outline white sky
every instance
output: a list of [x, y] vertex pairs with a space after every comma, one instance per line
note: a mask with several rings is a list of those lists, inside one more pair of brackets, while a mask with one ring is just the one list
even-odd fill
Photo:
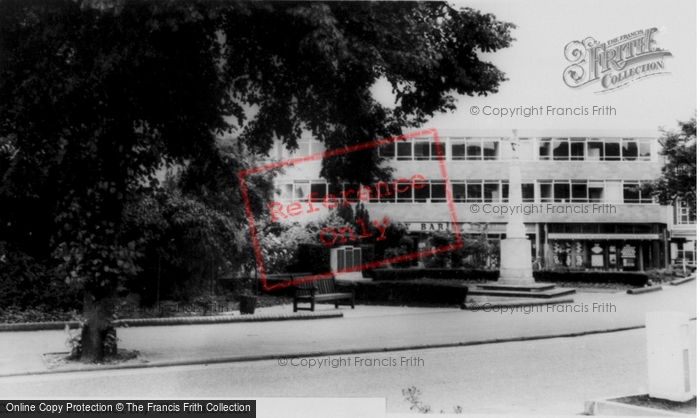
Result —
[[[697, 74], [696, 4], [694, 0], [673, 1], [649, 0], [604, 0], [584, 1], [552, 0], [481, 0], [453, 2], [459, 7], [470, 7], [495, 14], [498, 19], [516, 24], [517, 28], [511, 32], [516, 39], [511, 47], [484, 57], [506, 73], [509, 81], [502, 84], [497, 94], [486, 97], [460, 97], [457, 112], [436, 117], [425, 126], [441, 129], [641, 129], [657, 130], [661, 126], [675, 130], [677, 120], [687, 120], [696, 113]], [[672, 74], [650, 77], [636, 81], [626, 87], [606, 93], [594, 93], [602, 89], [599, 83], [574, 90], [563, 83], [562, 75], [569, 63], [564, 56], [564, 47], [571, 41], [592, 37], [602, 43], [624, 34], [655, 27], [664, 31], [655, 35], [656, 46], [672, 52], [673, 57], [665, 57], [666, 69]], [[501, 117], [470, 114], [470, 106], [517, 107], [521, 106], [588, 107], [595, 106], [613, 106], [616, 110], [616, 116], [564, 116]]]

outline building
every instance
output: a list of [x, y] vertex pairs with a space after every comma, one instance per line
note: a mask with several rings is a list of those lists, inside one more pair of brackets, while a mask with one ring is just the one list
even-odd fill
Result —
[[[521, 210], [524, 214], [528, 236], [531, 240], [533, 261], [550, 268], [558, 266], [586, 270], [636, 271], [662, 267], [683, 259], [694, 265], [697, 259], [695, 220], [689, 217], [687, 207], [680, 205], [674, 208], [660, 205], [638, 189], [641, 182], [654, 179], [660, 175], [663, 162], [659, 154], [658, 131], [520, 131], [517, 152], [521, 166], [523, 206], [508, 206], [510, 161], [504, 151], [513, 135], [511, 130], [483, 131], [437, 130], [448, 182], [442, 177], [436, 142], [428, 136], [381, 146], [376, 149], [395, 170], [395, 184], [372, 194], [364, 204], [373, 219], [388, 218], [405, 223], [419, 250], [426, 248], [429, 234], [441, 230], [451, 230], [451, 219], [447, 201], [446, 185], [451, 192], [459, 228], [463, 233], [476, 234], [485, 231], [491, 239], [504, 238], [508, 211]], [[312, 195], [312, 202], [319, 202], [327, 194], [340, 195], [344, 190], [332, 187], [319, 177], [321, 162], [317, 160], [296, 164], [278, 177], [278, 201], [283, 202], [305, 202]], [[277, 144], [271, 157], [281, 160], [324, 152], [321, 142], [306, 139], [299, 142], [300, 149], [291, 155], [281, 144]], [[310, 214], [315, 218], [326, 216], [328, 209], [317, 203], [322, 210]], [[409, 187], [415, 175], [424, 178], [419, 187]]]

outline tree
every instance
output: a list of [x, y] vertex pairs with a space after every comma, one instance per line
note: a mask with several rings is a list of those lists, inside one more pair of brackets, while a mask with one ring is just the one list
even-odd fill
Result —
[[[59, 264], [67, 280], [84, 287], [86, 309], [82, 359], [96, 362], [105, 355], [101, 344], [110, 328], [109, 312], [101, 306], [125, 279], [139, 273], [139, 239], [125, 233], [126, 207], [154, 190], [159, 167], [177, 165], [205, 168], [222, 160], [216, 138], [228, 133], [249, 152], [266, 155], [276, 137], [293, 149], [305, 128], [332, 149], [401, 134], [403, 129], [422, 125], [433, 114], [455, 109], [455, 93], [466, 95], [494, 93], [506, 76], [478, 54], [510, 46], [513, 25], [471, 9], [453, 10], [447, 3], [389, 2], [132, 2], [120, 0], [2, 1], [0, 5], [0, 143], [4, 158], [0, 159], [0, 235], [33, 258]], [[332, 182], [348, 181], [366, 184], [389, 177], [390, 169], [382, 167], [378, 153], [368, 150], [324, 160], [322, 175]], [[380, 105], [371, 95], [370, 88], [382, 77], [392, 85], [397, 105], [392, 109]], [[199, 188], [199, 196], [216, 196], [217, 185], [192, 175], [191, 190]], [[233, 210], [228, 216], [240, 216], [241, 211]]]
[[662, 205], [687, 204], [691, 216], [696, 216], [696, 197], [697, 179], [696, 164], [697, 154], [696, 131], [696, 116], [687, 121], [679, 121], [680, 132], [662, 130], [663, 136], [658, 140], [661, 147], [660, 155], [666, 158], [665, 164], [662, 169], [661, 177], [652, 182], [647, 183], [642, 186], [643, 192], [650, 192]]

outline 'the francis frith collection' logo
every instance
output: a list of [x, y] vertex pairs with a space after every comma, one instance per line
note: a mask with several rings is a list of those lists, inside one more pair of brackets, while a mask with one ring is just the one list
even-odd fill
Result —
[[654, 35], [660, 32], [656, 27], [644, 30], [639, 30], [617, 37], [606, 42], [599, 42], [590, 37], [580, 41], [573, 41], [566, 45], [564, 53], [567, 60], [572, 63], [564, 71], [563, 78], [566, 85], [572, 88], [579, 88], [595, 83], [600, 83], [602, 90], [595, 92], [599, 93], [618, 89], [640, 79], [655, 75], [668, 74], [664, 57], [673, 55], [670, 52], [656, 46]]

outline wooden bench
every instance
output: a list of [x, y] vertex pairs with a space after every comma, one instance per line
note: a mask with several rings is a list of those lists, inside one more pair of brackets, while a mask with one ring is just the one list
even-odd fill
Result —
[[[354, 289], [349, 289], [350, 293], [342, 293], [337, 291], [336, 287], [344, 286], [337, 284], [334, 277], [330, 277], [318, 280], [313, 280], [301, 283], [295, 286], [294, 299], [293, 298], [294, 313], [298, 310], [307, 310], [314, 311], [316, 302], [335, 300], [335, 307], [338, 308], [340, 300], [349, 300], [353, 310], [354, 308], [354, 300], [355, 296]], [[304, 308], [298, 307], [298, 303], [311, 303], [310, 308]]]

